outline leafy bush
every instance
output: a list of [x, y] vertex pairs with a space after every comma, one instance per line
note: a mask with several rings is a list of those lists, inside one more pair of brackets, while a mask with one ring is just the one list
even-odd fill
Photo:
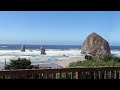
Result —
[[9, 64], [5, 66], [5, 69], [10, 69], [8, 70], [15, 69], [27, 69], [38, 68], [38, 67], [31, 65], [31, 63], [30, 59], [22, 58], [17, 58], [19, 59], [12, 60], [11, 59]]

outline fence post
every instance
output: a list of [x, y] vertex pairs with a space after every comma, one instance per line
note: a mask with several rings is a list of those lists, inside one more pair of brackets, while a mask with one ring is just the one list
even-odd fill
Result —
[[4, 70], [6, 67], [6, 58], [5, 61], [5, 65]]
[[53, 73], [53, 79], [56, 79], [56, 73]]
[[66, 72], [65, 77], [65, 79], [68, 79], [68, 72]]
[[74, 72], [71, 72], [71, 79], [74, 79]]

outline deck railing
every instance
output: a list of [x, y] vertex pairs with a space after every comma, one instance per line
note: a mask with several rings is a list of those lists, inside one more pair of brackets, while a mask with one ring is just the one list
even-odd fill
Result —
[[0, 79], [120, 79], [120, 67], [101, 67], [97, 68], [70, 68], [54, 69], [38, 69], [32, 70], [34, 69], [28, 70], [4, 70], [0, 71]]

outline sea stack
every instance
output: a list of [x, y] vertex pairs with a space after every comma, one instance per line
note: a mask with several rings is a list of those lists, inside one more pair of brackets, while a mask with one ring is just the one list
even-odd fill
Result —
[[25, 45], [22, 45], [21, 47], [21, 51], [24, 52], [25, 52]]
[[87, 55], [88, 54], [93, 56], [99, 59], [104, 59], [105, 56], [111, 54], [110, 51], [110, 47], [108, 42], [103, 38], [99, 35], [94, 32], [93, 33], [89, 35], [83, 43], [81, 50], [81, 54], [86, 54]]
[[41, 49], [41, 54], [45, 55], [46, 54], [45, 51], [45, 47], [43, 46], [41, 46], [40, 51]]

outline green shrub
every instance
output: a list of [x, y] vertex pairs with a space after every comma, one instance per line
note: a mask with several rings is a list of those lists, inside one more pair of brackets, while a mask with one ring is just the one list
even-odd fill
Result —
[[98, 60], [94, 58], [92, 58], [89, 60], [82, 61], [74, 62], [71, 63], [70, 62], [69, 67], [94, 67], [107, 66], [120, 66], [120, 58], [111, 56], [112, 55], [110, 55], [106, 56], [103, 60]]
[[5, 66], [5, 69], [11, 70], [12, 69], [26, 69], [39, 68], [36, 66], [31, 65], [31, 63], [30, 59], [22, 58], [17, 58], [19, 59], [12, 60], [11, 59], [9, 64]]

